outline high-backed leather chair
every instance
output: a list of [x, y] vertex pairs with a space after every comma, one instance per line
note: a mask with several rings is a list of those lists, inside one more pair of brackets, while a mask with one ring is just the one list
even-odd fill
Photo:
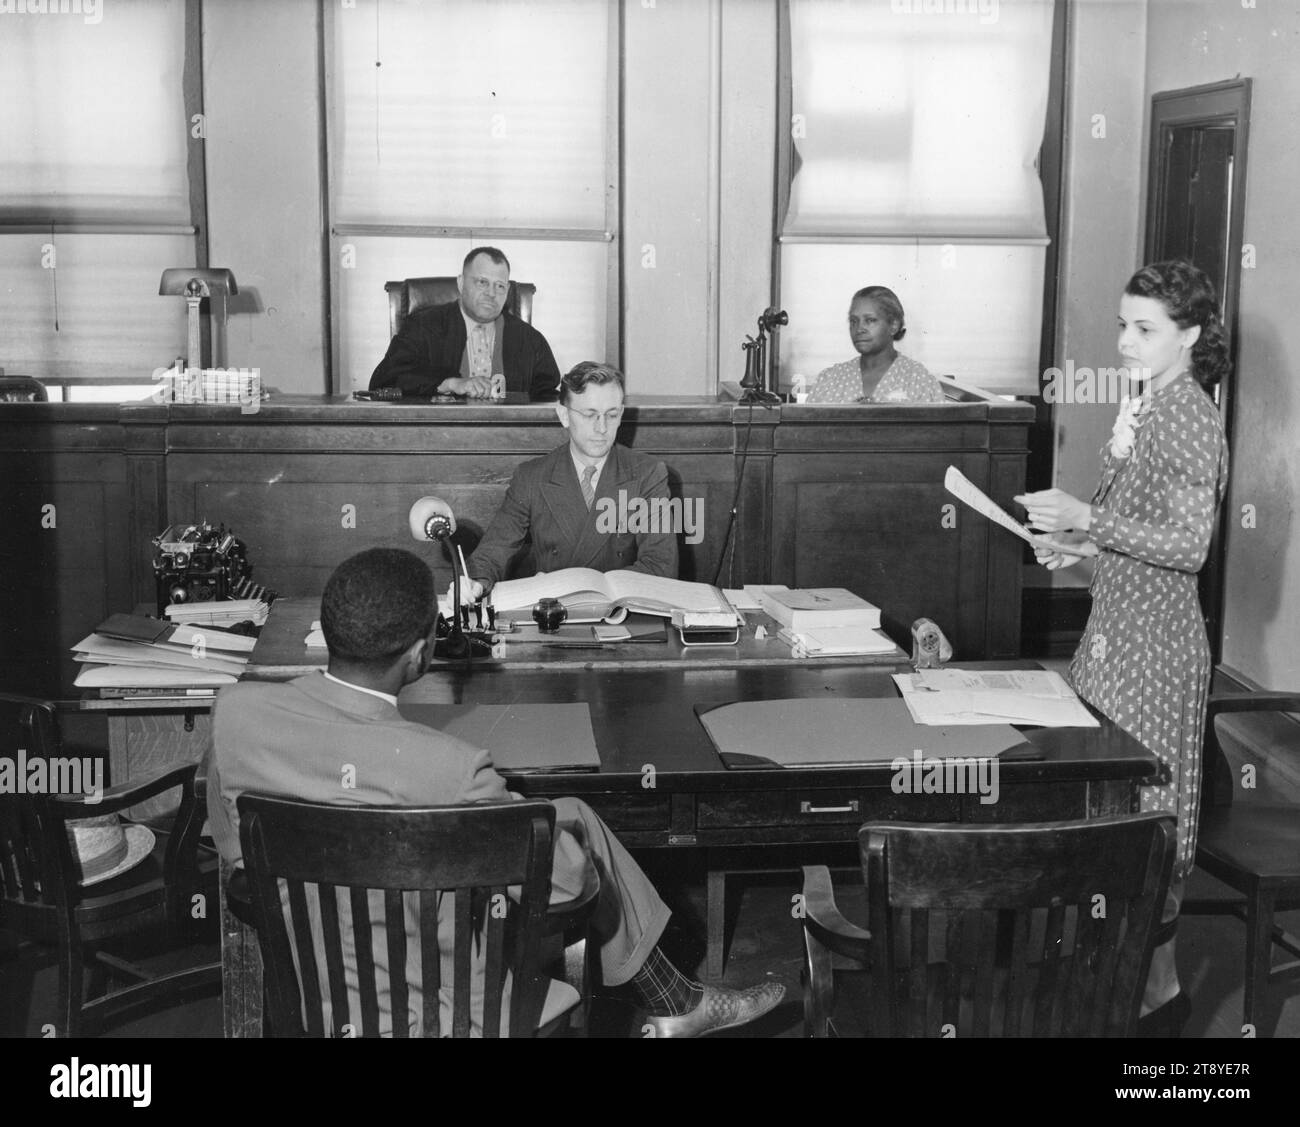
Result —
[[[447, 303], [458, 299], [457, 279], [453, 276], [411, 278], [386, 282], [385, 287], [389, 302], [390, 336], [396, 336], [409, 314], [425, 307]], [[511, 281], [504, 310], [531, 324], [532, 306], [536, 288], [532, 283]]]

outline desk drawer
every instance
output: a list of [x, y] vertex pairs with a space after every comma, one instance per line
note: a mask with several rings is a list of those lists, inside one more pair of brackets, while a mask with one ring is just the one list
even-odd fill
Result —
[[857, 825], [873, 820], [908, 820], [932, 822], [957, 821], [961, 815], [957, 796], [929, 795], [898, 795], [885, 788], [847, 788], [829, 789], [805, 787], [787, 791], [776, 790], [729, 792], [717, 795], [701, 794], [698, 799], [697, 820], [700, 829], [772, 826]]
[[669, 832], [671, 825], [671, 813], [670, 796], [666, 793], [647, 792], [640, 794], [601, 793], [597, 792], [580, 795], [602, 819], [614, 833], [653, 832]]

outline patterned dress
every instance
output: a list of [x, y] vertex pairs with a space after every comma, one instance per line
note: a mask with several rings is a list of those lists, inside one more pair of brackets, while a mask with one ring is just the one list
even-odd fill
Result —
[[1181, 879], [1191, 869], [1194, 857], [1202, 739], [1212, 662], [1198, 598], [1197, 573], [1205, 560], [1216, 512], [1226, 489], [1228, 451], [1219, 411], [1190, 375], [1185, 373], [1155, 395], [1147, 411], [1139, 417], [1131, 454], [1121, 459], [1104, 447], [1101, 481], [1092, 500], [1091, 537], [1101, 549], [1091, 589], [1092, 607], [1087, 627], [1070, 667], [1070, 678], [1077, 692], [1157, 756], [1169, 781], [1142, 789], [1141, 810], [1176, 814], [1179, 844], [1173, 879]]
[[[902, 354], [898, 354], [867, 401], [873, 403], [903, 402], [910, 403], [945, 402], [945, 397], [939, 381], [920, 363]], [[808, 399], [812, 403], [853, 403], [863, 400], [863, 385], [859, 357], [828, 367], [820, 373]]]

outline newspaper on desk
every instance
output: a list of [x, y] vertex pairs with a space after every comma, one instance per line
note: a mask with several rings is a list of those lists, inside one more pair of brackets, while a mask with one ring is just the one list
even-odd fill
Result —
[[980, 671], [946, 668], [893, 676], [916, 723], [936, 726], [1016, 723], [1048, 727], [1098, 727], [1098, 723], [1059, 673], [1048, 671]]

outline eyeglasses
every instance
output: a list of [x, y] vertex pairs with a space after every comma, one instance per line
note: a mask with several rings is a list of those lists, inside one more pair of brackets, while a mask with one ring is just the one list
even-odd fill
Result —
[[498, 297], [507, 294], [509, 289], [509, 283], [482, 277], [473, 277], [468, 279], [476, 290], [485, 294], [490, 293]]
[[598, 419], [603, 419], [609, 425], [614, 425], [620, 420], [623, 414], [623, 408], [621, 407], [603, 413], [592, 410], [578, 410], [568, 407], [569, 412], [582, 418], [589, 424], [594, 425]]

